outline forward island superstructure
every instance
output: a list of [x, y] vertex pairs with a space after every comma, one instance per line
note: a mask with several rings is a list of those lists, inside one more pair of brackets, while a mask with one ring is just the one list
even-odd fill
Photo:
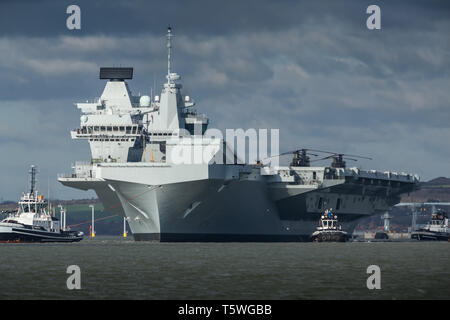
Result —
[[126, 217], [135, 240], [184, 241], [297, 241], [308, 240], [325, 208], [332, 208], [339, 216], [344, 230], [351, 233], [359, 218], [385, 212], [391, 206], [399, 202], [401, 194], [415, 190], [420, 179], [414, 175], [392, 172], [367, 171], [356, 168], [347, 168], [340, 155], [336, 155], [332, 165], [311, 167], [309, 161], [297, 153], [290, 166], [273, 166], [260, 163], [240, 163], [234, 154], [231, 161], [217, 161], [230, 157], [225, 139], [207, 134], [209, 119], [193, 110], [194, 102], [191, 97], [182, 94], [179, 74], [171, 72], [171, 31], [169, 27], [168, 34], [168, 67], [167, 80], [159, 96], [133, 96], [126, 81], [132, 78], [133, 68], [100, 68], [100, 78], [108, 80], [102, 95], [98, 100], [89, 103], [78, 103], [78, 107], [82, 112], [80, 128], [71, 131], [72, 138], [89, 140], [92, 157], [91, 161], [75, 163], [73, 174], [59, 176], [58, 180], [64, 185], [84, 190], [93, 189], [106, 208]]

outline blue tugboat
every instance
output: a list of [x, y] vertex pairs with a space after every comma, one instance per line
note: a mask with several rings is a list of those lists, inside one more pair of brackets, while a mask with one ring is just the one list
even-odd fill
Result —
[[311, 240], [315, 242], [346, 242], [349, 238], [348, 232], [343, 231], [341, 225], [338, 225], [337, 215], [330, 209], [324, 212], [319, 221], [319, 225], [316, 230], [311, 236]]

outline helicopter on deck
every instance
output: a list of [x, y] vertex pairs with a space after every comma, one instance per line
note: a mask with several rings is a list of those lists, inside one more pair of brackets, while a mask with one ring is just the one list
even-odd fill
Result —
[[[372, 160], [372, 158], [364, 156], [348, 154], [306, 148], [302, 148], [294, 150], [285, 152], [280, 154], [266, 158], [267, 159], [274, 157], [278, 157], [290, 154], [293, 154], [294, 156], [289, 166], [296, 167], [310, 167], [312, 162], [320, 161], [328, 159], [332, 159], [331, 168], [346, 168], [346, 161], [344, 160], [358, 161], [358, 159], [363, 159]], [[319, 157], [318, 153], [324, 153], [330, 155], [317, 159], [311, 160], [310, 156]], [[315, 151], [317, 153], [311, 153]]]

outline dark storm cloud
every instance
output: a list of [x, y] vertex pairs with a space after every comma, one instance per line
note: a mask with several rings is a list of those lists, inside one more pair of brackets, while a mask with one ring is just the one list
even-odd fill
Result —
[[0, 4], [0, 29], [4, 34], [15, 35], [59, 35], [68, 33], [65, 27], [66, 16], [65, 11], [68, 5], [76, 4], [82, 7], [83, 27], [79, 34], [119, 34], [154, 33], [172, 23], [178, 29], [188, 34], [192, 33], [204, 35], [283, 29], [301, 23], [301, 18], [306, 16], [308, 12], [318, 14], [317, 8], [330, 7], [330, 4], [315, 5], [311, 2], [286, 1], [282, 2], [262, 1], [182, 1], [116, 1], [98, 0], [96, 1], [7, 1]]
[[[184, 92], [196, 98], [198, 111], [211, 117], [211, 126], [219, 128], [280, 128], [281, 151], [300, 146], [314, 147], [373, 156], [375, 161], [357, 163], [365, 167], [415, 172], [427, 179], [440, 175], [449, 175], [450, 71], [450, 4], [445, 1], [250, 1], [204, 1], [1, 1], [0, 6], [0, 105], [3, 115], [0, 121], [0, 147], [16, 156], [1, 158], [2, 181], [12, 181], [8, 188], [2, 183], [3, 198], [15, 199], [24, 186], [14, 182], [13, 175], [21, 175], [33, 161], [42, 167], [42, 176], [50, 176], [53, 182], [56, 173], [70, 170], [70, 164], [77, 160], [90, 158], [87, 143], [70, 140], [69, 129], [79, 126], [79, 112], [72, 103], [99, 97], [105, 82], [98, 80], [98, 67], [103, 66], [133, 66], [135, 77], [129, 84], [133, 92], [148, 94], [155, 81], [159, 91], [166, 72], [165, 28], [171, 23], [175, 31], [173, 61], [174, 70], [181, 74]], [[382, 30], [370, 31], [365, 27], [367, 6], [376, 3], [381, 7]], [[81, 8], [81, 31], [69, 31], [66, 27], [66, 7], [77, 3]], [[86, 194], [62, 187], [54, 182], [52, 186], [61, 197], [82, 196]]]
[[[347, 1], [262, 1], [258, 0], [228, 1], [195, 0], [191, 1], [143, 0], [119, 0], [115, 1], [105, 0], [54, 1], [50, 0], [36, 1], [17, 1], [1, 1], [0, 6], [0, 35], [52, 36], [70, 33], [65, 27], [66, 16], [65, 11], [70, 4], [77, 4], [82, 8], [83, 26], [82, 30], [77, 32], [81, 34], [127, 34], [146, 33], [159, 34], [158, 30], [172, 23], [182, 34], [213, 35], [265, 31], [277, 31], [299, 26], [312, 22], [319, 23], [333, 17], [343, 23], [358, 27], [365, 25], [365, 19], [361, 14], [374, 1], [361, 1], [357, 0]], [[383, 19], [386, 27], [395, 27], [406, 28], [415, 23], [421, 23], [423, 28], [429, 28], [435, 21], [446, 20], [450, 11], [450, 4], [445, 1], [407, 1], [376, 1], [383, 9]]]

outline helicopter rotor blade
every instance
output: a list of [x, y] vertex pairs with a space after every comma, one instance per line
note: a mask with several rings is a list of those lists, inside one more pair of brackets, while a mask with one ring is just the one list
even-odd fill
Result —
[[294, 151], [290, 152], [286, 152], [279, 154], [267, 157], [262, 160], [266, 160], [274, 157], [278, 157], [289, 154], [292, 154]]
[[317, 156], [319, 155], [307, 152], [311, 149], [307, 149], [303, 148], [304, 149], [298, 149], [284, 152], [277, 155], [274, 155], [266, 158], [263, 160], [269, 159], [274, 157], [278, 157], [290, 154], [295, 154], [296, 152], [300, 152], [304, 150], [305, 150], [307, 155]]
[[344, 157], [347, 157], [345, 156], [360, 158], [364, 159], [373, 160], [372, 158], [364, 156], [349, 154], [334, 152], [321, 150], [311, 149], [306, 149], [308, 150], [316, 152], [320, 152], [327, 153], [338, 156], [340, 155]]
[[320, 161], [329, 159], [333, 157], [333, 155], [329, 155], [331, 156], [328, 156], [318, 159], [311, 160], [311, 162]]
[[349, 159], [351, 159], [347, 157], [354, 157], [363, 159], [372, 160], [373, 160], [372, 158], [364, 156], [357, 155], [347, 154], [342, 154], [341, 155], [345, 157], [343, 158]]
[[[318, 159], [311, 160], [311, 162], [318, 161], [320, 161], [329, 159], [333, 158], [336, 158], [340, 155], [331, 155], [329, 156], [328, 156]], [[357, 159], [346, 157], [343, 156], [343, 159], [347, 160], [358, 161], [358, 159]]]
[[307, 149], [307, 150], [315, 152], [324, 153], [333, 154], [337, 154], [339, 153], [333, 152], [320, 150], [314, 149]]
[[331, 155], [320, 159], [311, 160], [314, 161], [318, 161], [340, 156], [346, 159], [354, 161], [357, 161], [357, 159], [353, 159], [350, 157], [357, 158], [370, 160], [374, 160], [372, 158], [364, 156], [349, 154], [340, 153], [334, 152], [315, 149], [303, 148], [299, 149], [284, 152], [277, 155], [271, 156], [264, 159], [264, 160], [269, 159], [275, 157], [279, 157], [284, 155], [293, 154], [304, 151], [308, 155], [315, 156], [319, 156], [319, 155], [309, 152], [310, 151], [329, 154]]

